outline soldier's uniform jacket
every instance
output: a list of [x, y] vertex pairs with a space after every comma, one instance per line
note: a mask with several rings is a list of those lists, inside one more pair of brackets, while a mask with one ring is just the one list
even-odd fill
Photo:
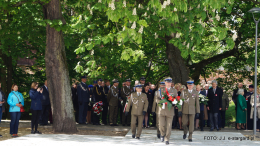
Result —
[[158, 114], [159, 108], [158, 104], [157, 103], [157, 95], [160, 95], [160, 90], [157, 90], [156, 92], [155, 90], [155, 94], [152, 108], [152, 112], [156, 112], [154, 113]]
[[[174, 116], [174, 106], [171, 107], [171, 110], [168, 109], [167, 105], [165, 105], [165, 109], [162, 109], [162, 107], [159, 107], [158, 114], [161, 115], [170, 116]], [[162, 99], [161, 94], [162, 96], [165, 91], [166, 93], [166, 87], [163, 88], [159, 88], [158, 92], [156, 93], [160, 93], [154, 96], [156, 96], [156, 100], [157, 104], [162, 100], [161, 97]], [[167, 89], [167, 90], [171, 96], [172, 95], [174, 96], [172, 97], [177, 97], [178, 95], [177, 90], [173, 88], [172, 89], [171, 87]]]
[[188, 89], [184, 89], [186, 90], [183, 90], [181, 94], [181, 98], [185, 99], [184, 100], [183, 104], [181, 109], [183, 114], [193, 114], [200, 113], [200, 109], [199, 98], [198, 92], [196, 90], [192, 90], [192, 91], [193, 92], [189, 93]]
[[104, 87], [97, 85], [96, 85], [93, 90], [94, 100], [95, 102], [99, 102], [100, 101], [104, 102], [105, 98], [105, 95], [103, 89], [104, 91]]
[[118, 106], [118, 102], [119, 88], [114, 86], [112, 86], [109, 91], [107, 99], [109, 104], [109, 106]]
[[145, 93], [140, 93], [142, 94], [138, 96], [137, 93], [138, 92], [135, 92], [131, 94], [131, 98], [129, 100], [128, 105], [126, 109], [126, 112], [129, 112], [131, 105], [132, 107], [131, 114], [134, 115], [143, 115], [143, 111], [147, 112], [148, 106], [148, 102], [147, 97]]
[[125, 104], [127, 100], [127, 96], [130, 96], [132, 91], [131, 87], [129, 85], [129, 89], [127, 86], [123, 86], [125, 87], [122, 87], [121, 92], [121, 97], [123, 101], [123, 104]]

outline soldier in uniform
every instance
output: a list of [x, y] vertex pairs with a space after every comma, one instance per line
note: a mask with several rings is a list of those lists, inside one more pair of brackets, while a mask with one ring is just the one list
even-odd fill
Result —
[[[146, 114], [148, 107], [148, 102], [147, 97], [145, 93], [142, 93], [142, 85], [140, 84], [139, 83], [136, 87], [137, 92], [132, 93], [130, 98], [129, 101], [128, 106], [127, 106], [125, 115], [128, 116], [130, 109], [131, 105], [132, 106], [131, 117], [131, 122], [132, 138], [135, 138], [140, 139], [140, 137], [142, 130], [143, 119], [145, 114]], [[138, 120], [138, 122], [137, 135], [136, 133], [136, 120]]]
[[105, 85], [103, 89], [105, 89], [103, 91], [105, 95], [105, 99], [103, 103], [103, 107], [102, 118], [102, 122], [104, 125], [108, 125], [106, 124], [110, 122], [107, 122], [108, 108], [107, 96], [110, 89], [110, 81], [109, 80], [105, 80]]
[[[130, 97], [132, 89], [131, 90], [130, 84], [131, 86], [131, 81], [130, 79], [126, 79], [126, 83], [125, 81], [126, 86], [123, 86], [121, 90], [121, 97], [123, 101], [123, 108], [124, 108], [128, 99], [128, 97]], [[130, 126], [131, 118], [131, 113], [127, 114], [129, 115], [127, 116], [126, 117], [124, 112], [122, 115], [122, 124], [124, 127], [127, 122], [127, 126]]]
[[[167, 144], [168, 146], [171, 133], [172, 126], [172, 122], [174, 114], [174, 111], [175, 105], [172, 105], [171, 110], [168, 109], [167, 105], [164, 106], [160, 107], [159, 108], [159, 113], [158, 111], [159, 117], [159, 128], [161, 136], [161, 140], [163, 143], [165, 139], [166, 146]], [[176, 89], [171, 88], [172, 78], [169, 77], [165, 79], [166, 88], [160, 88], [160, 93], [166, 92], [167, 89], [168, 93], [174, 97], [176, 97], [178, 96], [177, 91]], [[157, 105], [161, 100], [161, 95], [159, 94], [155, 97], [157, 97]], [[166, 108], [163, 108], [164, 107]]]
[[200, 109], [199, 96], [197, 91], [193, 89], [194, 85], [194, 81], [192, 80], [188, 80], [187, 83], [188, 89], [184, 89], [181, 94], [181, 98], [185, 100], [184, 101], [181, 109], [182, 113], [182, 119], [184, 131], [183, 139], [186, 139], [188, 130], [187, 124], [188, 124], [189, 121], [189, 136], [188, 138], [191, 143], [192, 141], [192, 134], [194, 130], [194, 121], [195, 113], [197, 118], [199, 117]]
[[140, 79], [140, 83], [143, 89], [145, 82], [145, 77], [141, 77]]
[[158, 94], [160, 97], [161, 93], [161, 88], [164, 88], [165, 87], [165, 83], [166, 82], [162, 81], [160, 82], [160, 86], [158, 90], [156, 92], [155, 90], [154, 102], [153, 100], [152, 114], [155, 115], [156, 115], [156, 121], [157, 135], [158, 139], [160, 139], [160, 135], [159, 124], [159, 113], [158, 115], [159, 110], [159, 106], [157, 104], [157, 98]]
[[[96, 80], [98, 81], [98, 83], [94, 88], [93, 90], [94, 100], [95, 103], [98, 102], [102, 101], [103, 102], [105, 98], [105, 95], [103, 91], [104, 90], [102, 86], [100, 85], [102, 85], [102, 81], [104, 80], [101, 79]], [[100, 116], [94, 113], [93, 125], [101, 125], [99, 121], [100, 117]]]
[[86, 120], [88, 108], [88, 105], [90, 96], [92, 93], [89, 89], [87, 84], [86, 83], [86, 76], [82, 76], [81, 79], [82, 82], [78, 84], [77, 89], [78, 96], [79, 110], [79, 121], [78, 119], [79, 124], [86, 124]]
[[118, 104], [119, 98], [118, 100], [119, 92], [118, 86], [119, 82], [117, 79], [115, 79], [111, 82], [113, 82], [113, 86], [110, 88], [107, 99], [108, 100], [109, 108], [109, 118], [110, 126], [118, 126], [117, 123], [117, 118], [118, 108]]

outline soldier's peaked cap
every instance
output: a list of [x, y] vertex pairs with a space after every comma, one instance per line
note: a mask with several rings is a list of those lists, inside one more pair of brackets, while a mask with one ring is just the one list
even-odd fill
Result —
[[134, 87], [138, 88], [142, 88], [142, 85], [140, 84], [138, 84]]
[[88, 78], [84, 75], [85, 76], [81, 76], [81, 79], [85, 79]]
[[194, 80], [191, 79], [187, 81], [187, 84], [192, 85], [190, 84], [194, 84]]
[[163, 81], [160, 82], [161, 85], [165, 85], [165, 82]]
[[120, 82], [116, 79], [112, 79], [114, 80], [111, 82], [115, 83], [119, 83]]
[[126, 82], [131, 82], [131, 81], [130, 77], [129, 79], [126, 79]]
[[141, 77], [140, 80], [145, 80], [145, 77]]
[[172, 78], [171, 77], [167, 77], [165, 80], [165, 82], [172, 82]]

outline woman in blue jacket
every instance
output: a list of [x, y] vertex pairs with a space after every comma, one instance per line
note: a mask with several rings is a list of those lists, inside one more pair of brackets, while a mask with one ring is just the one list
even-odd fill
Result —
[[[42, 133], [37, 130], [40, 117], [42, 108], [41, 100], [43, 100], [43, 94], [42, 96], [43, 89], [39, 88], [38, 87], [38, 83], [34, 82], [31, 84], [31, 88], [29, 92], [29, 95], [31, 99], [31, 109], [32, 113], [31, 126], [31, 134], [40, 134]], [[35, 126], [35, 131], [34, 129]]]
[[10, 128], [10, 133], [12, 137], [18, 137], [17, 133], [18, 133], [19, 120], [20, 120], [21, 115], [20, 108], [24, 106], [24, 100], [23, 95], [19, 92], [18, 91], [18, 86], [17, 84], [13, 84], [11, 90], [12, 90], [8, 97], [8, 98], [7, 102], [10, 106], [9, 110], [11, 119]]

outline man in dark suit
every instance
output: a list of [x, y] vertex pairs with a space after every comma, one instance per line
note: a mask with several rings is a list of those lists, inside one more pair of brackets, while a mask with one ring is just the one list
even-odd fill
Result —
[[250, 103], [251, 101], [251, 96], [254, 92], [254, 86], [253, 85], [249, 85], [249, 93], [248, 91], [246, 95], [247, 107], [247, 126], [246, 126], [248, 130], [252, 130], [253, 128], [253, 119], [250, 118], [251, 110], [252, 107]]
[[105, 100], [103, 102], [103, 107], [102, 118], [102, 122], [105, 126], [106, 125], [108, 124], [107, 120], [108, 110], [108, 106], [107, 97], [110, 87], [110, 81], [109, 80], [105, 80], [105, 82], [104, 91], [103, 89], [105, 96]]
[[[208, 117], [207, 123], [207, 127], [210, 127], [210, 121], [209, 114], [209, 110], [205, 109], [204, 110], [204, 114], [208, 114], [204, 116], [207, 117]], [[203, 90], [206, 95], [206, 97], [208, 97], [209, 85], [207, 84], [205, 84], [204, 89], [205, 90]], [[204, 109], [206, 106], [205, 104]], [[204, 121], [204, 123], [205, 123], [205, 122]], [[205, 124], [204, 125], [205, 127]]]
[[49, 114], [51, 107], [50, 102], [49, 93], [47, 85], [47, 79], [44, 84], [44, 86], [42, 86], [43, 92], [42, 91], [43, 99], [41, 102], [42, 104], [42, 108], [40, 120], [40, 125], [48, 125]]
[[[102, 79], [98, 79], [98, 83], [97, 86], [95, 86], [93, 90], [94, 100], [95, 103], [98, 102], [102, 101], [102, 103], [105, 99], [104, 89], [101, 85], [103, 80]], [[94, 121], [93, 125], [101, 125], [99, 121], [100, 117], [100, 116], [95, 113], [94, 112], [93, 123]]]
[[[204, 124], [204, 110], [207, 110], [205, 109], [204, 108], [204, 104], [202, 103], [200, 103], [200, 114], [198, 119], [196, 119], [196, 126], [195, 127], [197, 128], [199, 124], [199, 119], [200, 121], [200, 127], [201, 131], [205, 131], [203, 130]], [[201, 94], [205, 96], [206, 96], [206, 93], [203, 91], [201, 91], [201, 87], [202, 86], [198, 85], [196, 87], [197, 92], [199, 93], [197, 94]]]
[[87, 124], [86, 121], [87, 114], [88, 108], [89, 100], [91, 93], [91, 91], [89, 89], [87, 84], [86, 83], [86, 76], [82, 76], [81, 79], [82, 82], [78, 84], [77, 89], [78, 96], [79, 112], [79, 121], [78, 119], [79, 124]]
[[221, 111], [222, 107], [222, 102], [223, 90], [217, 86], [217, 82], [218, 81], [214, 80], [212, 82], [212, 87], [213, 88], [209, 89], [208, 97], [209, 99], [207, 107], [208, 111], [209, 109], [210, 115], [209, 113], [210, 117], [210, 123], [211, 127], [210, 131], [213, 131], [214, 127], [215, 124], [217, 131], [219, 131], [218, 122], [218, 114], [220, 109]]
[[77, 85], [78, 84], [74, 83], [72, 85], [71, 91], [72, 89], [72, 98], [74, 110], [75, 114], [74, 112], [75, 116], [75, 120], [78, 124], [78, 100], [77, 89]]

